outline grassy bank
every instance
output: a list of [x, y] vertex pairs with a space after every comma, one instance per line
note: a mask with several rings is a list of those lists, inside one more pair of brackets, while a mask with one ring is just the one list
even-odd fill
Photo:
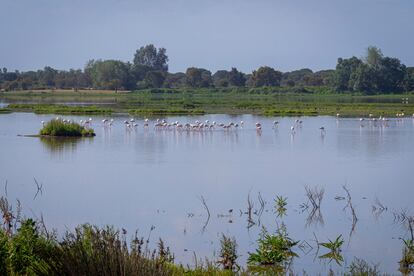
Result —
[[66, 115], [75, 114], [73, 115], [80, 114], [89, 114], [93, 115], [106, 114], [111, 114], [113, 109], [99, 107], [91, 105], [92, 106], [72, 106], [57, 104], [56, 105], [52, 104], [11, 104], [7, 106], [7, 109], [17, 112], [33, 112], [39, 114], [59, 114]]
[[[365, 96], [357, 94], [336, 94], [326, 88], [308, 87], [295, 91], [299, 88], [276, 87], [251, 89], [247, 88], [207, 89], [150, 89], [123, 93], [86, 91], [82, 92], [65, 91], [59, 92], [9, 92], [0, 94], [0, 99], [12, 103], [7, 108], [13, 111], [26, 111], [38, 113], [71, 114], [108, 114], [112, 112], [121, 112], [136, 115], [182, 115], [222, 113], [233, 114], [256, 114], [274, 116], [321, 115], [335, 115], [339, 113], [343, 116], [355, 117], [372, 115], [377, 116], [394, 116], [398, 113], [409, 115], [414, 114], [414, 95], [410, 94], [398, 95], [381, 95]], [[76, 106], [80, 104], [92, 104], [89, 106]], [[64, 105], [70, 102], [70, 106]]]

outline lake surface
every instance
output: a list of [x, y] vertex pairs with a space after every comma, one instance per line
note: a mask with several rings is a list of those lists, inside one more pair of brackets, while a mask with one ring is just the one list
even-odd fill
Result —
[[[308, 273], [325, 272], [330, 268], [341, 272], [356, 256], [380, 265], [381, 272], [397, 273], [403, 243], [399, 238], [408, 238], [407, 229], [395, 219], [395, 214], [403, 210], [413, 215], [414, 120], [410, 118], [385, 122], [363, 121], [330, 117], [301, 117], [302, 123], [295, 123], [296, 118], [268, 118], [249, 115], [238, 116], [218, 115], [165, 118], [170, 122], [178, 121], [182, 123], [207, 120], [225, 123], [244, 121], [244, 127], [236, 130], [188, 131], [156, 130], [152, 127], [154, 120], [150, 120], [150, 127], [144, 131], [142, 118], [135, 118], [139, 126], [133, 129], [125, 127], [123, 122], [131, 117], [114, 117], [113, 127], [104, 127], [101, 121], [104, 117], [93, 117], [93, 124], [97, 137], [63, 142], [46, 139], [22, 137], [16, 135], [38, 133], [41, 123], [57, 116], [26, 113], [0, 114], [0, 195], [4, 195], [6, 182], [9, 201], [21, 200], [25, 216], [43, 216], [48, 227], [58, 229], [60, 233], [84, 222], [100, 225], [112, 225], [125, 228], [131, 236], [134, 230], [146, 238], [150, 236], [151, 246], [155, 248], [158, 238], [163, 238], [175, 254], [176, 262], [193, 264], [194, 251], [199, 258], [212, 258], [219, 249], [219, 239], [222, 233], [235, 237], [238, 243], [239, 263], [244, 266], [249, 253], [255, 251], [257, 238], [263, 226], [270, 232], [276, 231], [278, 225], [285, 224], [291, 238], [302, 241], [295, 251], [300, 257], [294, 259], [293, 270], [299, 273], [305, 268]], [[341, 234], [344, 238], [343, 254], [345, 261], [342, 267], [317, 257], [328, 252], [322, 248], [317, 253], [314, 235], [322, 242], [334, 239]], [[308, 220], [312, 207], [304, 210], [300, 204], [308, 203], [304, 186], [325, 188], [319, 217]], [[287, 197], [287, 216], [279, 217], [275, 214], [273, 199], [279, 195]], [[343, 185], [349, 189], [358, 220], [352, 232], [353, 217], [347, 205], [346, 194]], [[249, 195], [253, 204], [253, 225], [249, 225], [246, 213]], [[37, 191], [34, 178], [43, 185], [43, 192], [34, 198]], [[209, 219], [200, 197], [205, 199], [211, 215]], [[260, 215], [259, 193], [266, 203]], [[382, 212], [372, 208], [380, 203], [388, 208]], [[255, 122], [262, 123], [262, 132], [256, 132]], [[64, 116], [78, 121], [86, 116]], [[278, 128], [273, 128], [273, 120], [279, 121]], [[325, 126], [325, 134], [321, 133], [320, 126]], [[296, 129], [294, 134], [290, 131], [293, 124]]]

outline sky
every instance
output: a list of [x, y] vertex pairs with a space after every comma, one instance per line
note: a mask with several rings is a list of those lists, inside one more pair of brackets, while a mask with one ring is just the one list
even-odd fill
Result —
[[379, 47], [385, 55], [399, 58], [406, 66], [414, 66], [414, 0], [149, 0], [0, 0], [0, 67], [6, 67], [10, 70], [35, 70], [48, 66], [58, 69], [83, 68], [89, 59], [117, 59], [131, 62], [135, 51], [141, 46], [152, 43], [157, 47], [167, 48], [170, 72], [184, 71], [189, 67], [200, 67], [213, 71], [235, 67], [247, 74], [260, 66], [267, 65], [282, 71], [288, 71], [304, 68], [318, 70], [334, 68], [338, 57], [364, 56], [367, 46], [373, 45]]

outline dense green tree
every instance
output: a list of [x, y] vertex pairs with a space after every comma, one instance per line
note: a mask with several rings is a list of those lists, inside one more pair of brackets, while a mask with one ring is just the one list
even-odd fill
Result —
[[181, 72], [177, 72], [179, 73], [167, 73], [166, 77], [164, 81], [164, 87], [169, 88], [182, 88], [186, 86], [186, 74]]
[[335, 72], [333, 78], [333, 87], [338, 91], [350, 91], [353, 89], [352, 84], [351, 86], [349, 82], [351, 77], [351, 73], [355, 72], [359, 65], [362, 64], [362, 61], [356, 57], [352, 57], [348, 59], [338, 58], [338, 59]]
[[145, 66], [151, 68], [151, 70], [168, 71], [168, 57], [166, 54], [166, 48], [161, 48], [157, 49], [153, 44], [149, 44], [137, 50], [134, 56], [133, 62], [134, 66]]
[[228, 74], [228, 81], [230, 86], [242, 87], [245, 86], [246, 80], [246, 78], [244, 74], [233, 67], [229, 73]]
[[201, 68], [200, 68], [191, 67], [186, 70], [186, 85], [190, 87], [201, 88], [209, 87], [212, 86], [212, 81], [211, 72], [205, 69]]
[[162, 71], [149, 71], [144, 78], [144, 80], [139, 82], [137, 86], [140, 88], [159, 88], [163, 86], [164, 81], [166, 77], [166, 73]]
[[289, 72], [283, 73], [281, 83], [281, 85], [286, 85], [290, 86], [299, 85], [305, 85], [306, 80], [313, 74], [312, 70], [308, 69], [309, 68], [305, 68], [303, 69], [297, 70]]
[[225, 87], [229, 86], [229, 72], [225, 70], [218, 70], [217, 72], [212, 75], [212, 76], [213, 85], [216, 87]]
[[364, 63], [361, 63], [351, 75], [350, 79], [349, 84], [353, 91], [362, 91], [368, 94], [370, 94], [374, 92], [375, 86], [374, 88], [375, 80], [375, 69]]
[[260, 67], [257, 71], [253, 71], [251, 79], [251, 83], [253, 87], [272, 86], [279, 86], [282, 77], [282, 73], [272, 68], [267, 66], [262, 66], [264, 67]]
[[377, 87], [378, 91], [383, 92], [395, 92], [402, 91], [404, 78], [406, 74], [406, 66], [402, 64], [398, 58], [383, 57], [380, 62], [379, 69], [376, 70], [377, 74]]
[[414, 67], [408, 67], [406, 70], [406, 74], [405, 74], [402, 86], [404, 91], [414, 91]]
[[375, 68], [373, 69], [377, 69], [380, 67], [381, 63], [382, 60], [384, 56], [383, 55], [381, 49], [378, 48], [374, 46], [369, 46], [367, 49], [366, 53], [365, 62], [368, 66]]
[[128, 89], [129, 83], [129, 72], [130, 68], [128, 64], [118, 60], [104, 60], [106, 61], [99, 60], [94, 61], [90, 61], [87, 65], [85, 69], [92, 82], [93, 88], [104, 89], [112, 89], [116, 90], [123, 89]]

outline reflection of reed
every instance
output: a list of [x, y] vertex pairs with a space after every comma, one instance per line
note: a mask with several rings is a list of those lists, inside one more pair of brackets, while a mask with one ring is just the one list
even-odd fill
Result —
[[85, 138], [65, 137], [40, 137], [40, 141], [42, 142], [43, 146], [53, 153], [57, 153], [69, 150], [73, 151], [74, 150], [75, 150], [79, 141], [83, 140]]
[[[306, 227], [308, 227], [313, 224], [316, 225], [320, 224], [322, 226], [324, 225], [324, 221], [323, 216], [320, 209], [322, 200], [324, 196], [324, 188], [320, 188], [316, 187], [312, 188], [305, 186], [306, 195], [308, 199], [311, 204], [312, 209], [310, 211], [306, 220]], [[306, 204], [307, 208], [306, 209], [310, 206]]]

